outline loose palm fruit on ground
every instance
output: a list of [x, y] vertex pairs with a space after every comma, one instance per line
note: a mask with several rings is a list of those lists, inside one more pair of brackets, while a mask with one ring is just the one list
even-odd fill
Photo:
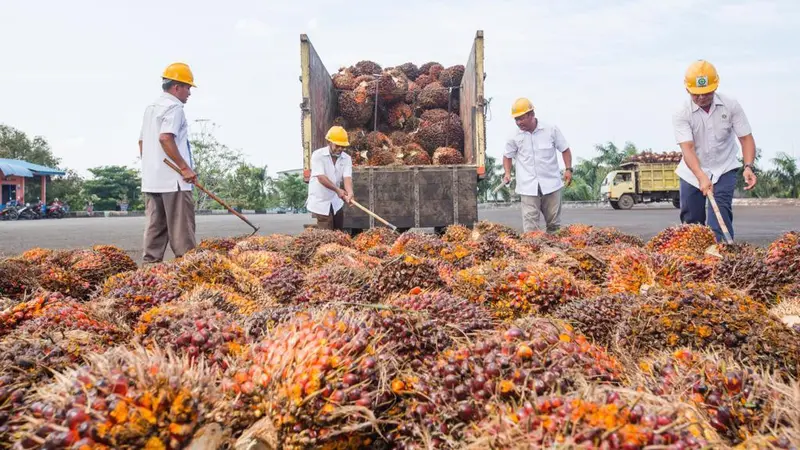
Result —
[[394, 256], [398, 256], [406, 254], [418, 257], [429, 257], [434, 258], [438, 256], [442, 250], [446, 248], [447, 244], [437, 237], [431, 234], [413, 231], [404, 233], [396, 239], [392, 246], [390, 254]]
[[416, 287], [423, 289], [436, 289], [444, 287], [444, 283], [439, 275], [436, 262], [428, 258], [421, 258], [409, 255], [394, 258], [385, 262], [378, 270], [371, 282], [371, 292], [376, 300], [390, 294], [407, 292]]
[[576, 280], [568, 271], [556, 267], [538, 266], [530, 266], [526, 271], [510, 274], [499, 284], [493, 287], [487, 297], [487, 305], [497, 318], [502, 319], [518, 318], [533, 313], [546, 313], [559, 304], [563, 304], [581, 295], [578, 289]]
[[99, 295], [105, 304], [106, 316], [116, 316], [121, 321], [131, 324], [135, 322], [140, 314], [151, 307], [171, 301], [179, 297], [182, 293], [174, 265], [169, 263], [161, 263], [145, 266], [135, 271], [125, 272], [109, 277], [102, 286]]
[[484, 221], [478, 221], [473, 228], [472, 239], [477, 240], [481, 235], [492, 232], [514, 238], [518, 238], [519, 234], [516, 230], [506, 225]]
[[256, 342], [268, 335], [278, 325], [289, 320], [298, 314], [308, 310], [310, 305], [302, 304], [295, 305], [282, 305], [260, 311], [247, 317], [244, 322], [244, 328], [247, 339]]
[[399, 236], [399, 234], [386, 227], [378, 226], [364, 231], [358, 234], [353, 241], [355, 248], [362, 252], [366, 252], [376, 246], [383, 245], [391, 246]]
[[192, 361], [202, 356], [208, 363], [218, 365], [223, 369], [227, 367], [226, 357], [237, 355], [242, 352], [246, 343], [243, 329], [239, 324], [238, 316], [219, 310], [211, 300], [197, 300], [191, 301], [180, 301], [158, 306], [142, 314], [134, 330], [143, 343], [149, 347], [169, 348], [179, 353], [185, 353]]
[[36, 291], [39, 287], [36, 275], [36, 265], [23, 259], [5, 259], [0, 261], [0, 294], [16, 300], [21, 300], [25, 295]]
[[256, 297], [245, 296], [240, 294], [233, 288], [222, 284], [201, 283], [197, 285], [191, 290], [186, 292], [180, 297], [179, 301], [184, 302], [210, 302], [217, 308], [228, 313], [238, 315], [247, 316], [259, 311], [272, 307], [277, 303], [277, 300], [266, 294]]
[[556, 318], [569, 322], [578, 331], [597, 344], [609, 347], [615, 336], [615, 331], [618, 325], [629, 313], [632, 304], [636, 301], [636, 297], [630, 294], [613, 294], [574, 300], [555, 309], [551, 315]]
[[294, 265], [286, 265], [278, 268], [269, 274], [260, 277], [261, 286], [266, 295], [281, 303], [289, 303], [298, 293], [302, 287], [304, 282], [304, 274]]
[[241, 238], [207, 238], [200, 241], [197, 246], [198, 249], [209, 250], [225, 255], [233, 249]]
[[325, 244], [319, 247], [314, 253], [309, 262], [309, 268], [320, 268], [338, 259], [349, 259], [354, 260], [360, 255], [359, 251], [351, 247], [345, 247], [339, 244], [333, 243], [331, 244]]
[[524, 265], [517, 261], [513, 261], [502, 259], [495, 259], [466, 268], [455, 271], [451, 277], [444, 278], [449, 289], [455, 294], [473, 302], [482, 303], [486, 301], [490, 293], [495, 286], [501, 283], [514, 273], [524, 270]]
[[214, 374], [202, 365], [193, 365], [185, 358], [179, 358], [154, 350], [115, 348], [101, 355], [89, 355], [87, 364], [66, 371], [56, 377], [52, 383], [40, 386], [31, 398], [29, 423], [24, 426], [25, 433], [19, 442], [22, 448], [48, 448], [59, 449], [76, 448], [155, 449], [182, 448], [187, 445], [196, 430], [202, 426], [217, 400]]
[[298, 314], [277, 326], [248, 353], [242, 356], [228, 372], [222, 384], [230, 400], [222, 403], [226, 411], [219, 417], [235, 429], [247, 427], [260, 417], [268, 417], [273, 423], [276, 435], [270, 437], [281, 448], [317, 447], [356, 440], [363, 446], [368, 444], [372, 426], [368, 416], [379, 417], [393, 399], [389, 387], [395, 364], [392, 348], [382, 343], [375, 331], [373, 313], [338, 312], [332, 308]]
[[718, 258], [708, 255], [701, 257], [695, 254], [689, 253], [671, 252], [673, 253], [657, 253], [652, 255], [652, 261], [655, 272], [656, 284], [667, 286], [678, 283], [701, 282], [709, 281], [713, 276], [715, 269], [719, 262]]
[[352, 239], [345, 232], [313, 228], [308, 228], [295, 237], [288, 250], [289, 254], [296, 260], [303, 264], [305, 264], [309, 262], [317, 249], [323, 245], [334, 243], [347, 247], [353, 247]]
[[450, 225], [446, 228], [442, 238], [444, 241], [452, 243], [463, 243], [471, 239], [471, 235], [472, 231], [464, 225], [458, 224], [453, 224], [455, 225]]
[[470, 448], [541, 448], [643, 449], [650, 448], [701, 449], [715, 446], [703, 437], [703, 428], [697, 423], [691, 408], [666, 402], [648, 404], [625, 392], [619, 393], [611, 389], [601, 389], [565, 396], [557, 395], [529, 398], [516, 405], [493, 405], [489, 415], [472, 430], [466, 440]]
[[619, 331], [622, 346], [635, 354], [646, 354], [658, 349], [676, 349], [685, 347], [700, 350], [716, 347], [746, 363], [760, 365], [766, 368], [781, 369], [796, 376], [800, 361], [800, 335], [784, 326], [779, 320], [769, 315], [763, 304], [754, 301], [740, 292], [709, 283], [690, 283], [654, 290], [634, 305], [626, 321], [621, 324]]
[[594, 346], [564, 323], [534, 317], [474, 339], [470, 342], [445, 351], [430, 365], [401, 374], [392, 384], [393, 390], [403, 398], [403, 409], [394, 438], [402, 443], [424, 434], [444, 442], [448, 437], [459, 441], [464, 430], [485, 417], [490, 406], [499, 402], [512, 405], [529, 395], [540, 396], [559, 391], [566, 391], [587, 380], [598, 382], [614, 382], [619, 381], [621, 366], [600, 347]]
[[640, 361], [636, 373], [631, 376], [632, 382], [642, 386], [657, 396], [665, 396], [694, 404], [704, 412], [710, 425], [724, 438], [733, 445], [739, 443], [756, 433], [771, 413], [770, 389], [763, 377], [756, 371], [710, 353], [696, 352], [689, 349], [680, 349], [672, 352], [666, 352]]
[[698, 255], [702, 255], [710, 247], [716, 244], [716, 238], [711, 228], [705, 225], [695, 224], [683, 224], [671, 227], [660, 232], [645, 244], [645, 249], [659, 253], [680, 253], [689, 252]]
[[91, 249], [106, 256], [112, 268], [113, 273], [119, 273], [138, 269], [136, 262], [126, 253], [118, 247], [111, 245], [95, 245]]
[[34, 296], [27, 300], [19, 303], [9, 309], [0, 311], [0, 337], [7, 334], [31, 320], [45, 316], [51, 309], [67, 305], [75, 304], [78, 301], [59, 292], [38, 291]]
[[39, 285], [46, 290], [56, 292], [60, 292], [71, 297], [81, 300], [85, 300], [89, 298], [92, 290], [92, 283], [88, 280], [82, 277], [76, 272], [70, 269], [53, 264], [42, 267], [38, 274], [37, 279]]

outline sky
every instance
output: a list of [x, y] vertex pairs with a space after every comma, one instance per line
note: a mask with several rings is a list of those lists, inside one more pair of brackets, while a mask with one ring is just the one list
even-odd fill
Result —
[[181, 61], [190, 64], [198, 86], [184, 108], [192, 129], [213, 121], [217, 138], [229, 147], [241, 150], [251, 163], [267, 167], [270, 173], [302, 167], [301, 129], [300, 34], [307, 34], [329, 72], [367, 58], [387, 67], [410, 61], [419, 64], [433, 60], [447, 66], [466, 63], [477, 29], [485, 32], [485, 94], [491, 105], [487, 118], [487, 153], [500, 158], [506, 140], [516, 128], [509, 111], [514, 98], [525, 96], [533, 102], [540, 120], [559, 126], [571, 146], [575, 160], [596, 156], [594, 145], [611, 141], [622, 147], [626, 141], [662, 152], [679, 150], [673, 139], [671, 116], [688, 97], [682, 85], [685, 69], [694, 59], [708, 59], [720, 71], [720, 92], [738, 99], [749, 118], [756, 142], [768, 160], [781, 151], [800, 156], [800, 140], [795, 131], [800, 115], [800, 2], [795, 0], [523, 1], [489, 3], [485, 0], [392, 2], [380, 7], [380, 2], [306, 0], [281, 3], [276, 1], [200, 0], [114, 0], [4, 0], [0, 24], [3, 61], [0, 65], [0, 122], [47, 139], [63, 165], [86, 175], [89, 167], [117, 164], [137, 167], [138, 135], [145, 106], [160, 94], [160, 74], [170, 62]]

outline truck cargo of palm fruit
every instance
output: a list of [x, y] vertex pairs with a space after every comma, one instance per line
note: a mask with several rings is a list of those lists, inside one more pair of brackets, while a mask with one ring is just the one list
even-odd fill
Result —
[[602, 202], [608, 201], [613, 209], [629, 209], [639, 203], [646, 203], [670, 201], [676, 209], [680, 207], [679, 196], [679, 178], [675, 172], [682, 156], [680, 152], [671, 152], [659, 153], [646, 152], [634, 155], [621, 164], [619, 169], [609, 172], [603, 181], [601, 187]]
[[[392, 67], [368, 60], [362, 60], [329, 73], [307, 35], [301, 34], [302, 132], [304, 160], [304, 181], [309, 182], [311, 153], [327, 145], [325, 134], [331, 125], [341, 125], [348, 131], [350, 146], [346, 150], [353, 160], [353, 190], [357, 201], [401, 230], [412, 228], [432, 228], [440, 230], [449, 225], [459, 224], [471, 227], [477, 220], [477, 182], [485, 176], [485, 149], [484, 44], [483, 31], [477, 30], [466, 65], [449, 65], [444, 61], [408, 62]], [[381, 225], [373, 217], [356, 208], [346, 208], [343, 227], [353, 232]]]

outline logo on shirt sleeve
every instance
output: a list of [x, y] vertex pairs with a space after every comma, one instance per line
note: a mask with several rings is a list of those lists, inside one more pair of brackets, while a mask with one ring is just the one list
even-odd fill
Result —
[[696, 86], [699, 87], [703, 87], [707, 86], [708, 82], [708, 80], [707, 76], [703, 75], [696, 77]]

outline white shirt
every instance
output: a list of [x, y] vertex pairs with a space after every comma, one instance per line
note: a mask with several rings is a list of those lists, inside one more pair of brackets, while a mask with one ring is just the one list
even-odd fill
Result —
[[531, 133], [519, 129], [507, 142], [504, 156], [515, 160], [516, 166], [516, 193], [520, 195], [538, 196], [540, 186], [543, 196], [561, 189], [564, 185], [560, 172], [558, 160], [558, 155], [568, 149], [569, 145], [558, 127], [538, 121], [535, 130]]
[[306, 204], [306, 208], [311, 212], [323, 215], [328, 215], [332, 205], [335, 214], [344, 204], [343, 200], [333, 191], [327, 188], [320, 183], [317, 177], [324, 174], [336, 187], [341, 187], [345, 178], [352, 178], [352, 159], [347, 153], [343, 152], [339, 155], [335, 164], [332, 158], [329, 147], [324, 147], [313, 151], [311, 158], [311, 171], [308, 189], [308, 196]]
[[[719, 180], [720, 176], [729, 171], [739, 168], [737, 137], [741, 137], [751, 134], [751, 128], [747, 118], [740, 104], [733, 98], [716, 93], [708, 113], [689, 99], [673, 116], [673, 125], [675, 138], [677, 143], [693, 141], [701, 169], [715, 183]], [[682, 179], [699, 189], [699, 181], [682, 158], [675, 172]]]
[[171, 94], [164, 92], [151, 104], [146, 107], [139, 138], [142, 142], [142, 181], [141, 186], [142, 192], [159, 193], [192, 190], [192, 184], [184, 182], [181, 176], [162, 161], [167, 157], [159, 141], [159, 134], [164, 133], [170, 133], [174, 135], [177, 147], [181, 155], [190, 167], [194, 168], [188, 137], [188, 123], [184, 113], [183, 104], [180, 100]]

